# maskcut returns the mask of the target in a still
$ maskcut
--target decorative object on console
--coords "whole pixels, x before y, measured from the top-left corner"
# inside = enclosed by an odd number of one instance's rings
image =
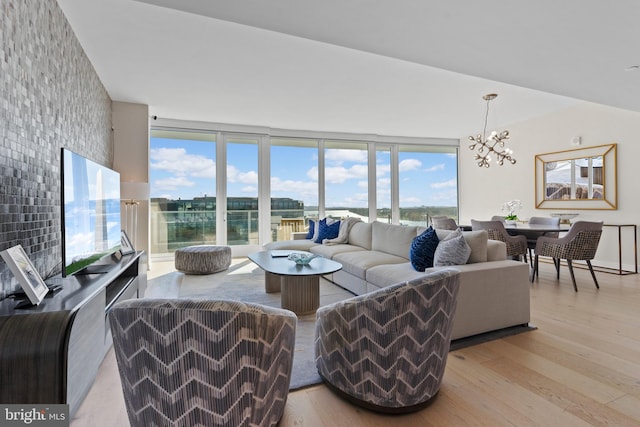
[[[149,184],[142,182],[121,182],[120,186],[121,198],[125,206],[125,226],[124,228],[133,239],[133,244],[137,245],[137,230],[138,208],[140,202],[148,200],[149,196]]]
[[[570,224],[572,219],[578,216],[580,214],[576,213],[553,213],[549,216],[560,218],[560,223],[563,224]]]
[[[496,157],[498,165],[503,165],[505,159],[512,164],[516,164],[516,159],[512,157],[512,151],[508,148],[504,148],[505,142],[509,137],[509,130],[504,130],[500,132],[492,131],[488,139],[486,137],[486,130],[489,111],[489,102],[497,97],[497,94],[487,94],[482,97],[486,102],[486,109],[483,133],[475,136],[469,136],[469,140],[473,141],[473,144],[469,145],[469,149],[473,150],[478,149],[475,159],[479,167],[484,167],[488,168],[492,159],[490,154],[493,153]]]
[[[49,289],[31,262],[21,245],[16,245],[1,252],[0,254],[7,264],[9,268],[17,279],[29,300],[32,305],[39,305],[42,300],[48,292]]]
[[[121,230],[121,247],[120,251],[122,255],[126,255],[135,252],[135,249],[128,237],[125,230]]]

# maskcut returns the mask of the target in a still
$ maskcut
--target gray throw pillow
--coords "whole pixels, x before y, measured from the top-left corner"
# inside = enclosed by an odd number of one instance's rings
[[[452,232],[442,240],[439,242],[434,255],[434,266],[443,266],[462,265],[466,264],[469,259],[471,253],[471,249],[460,230],[457,230]]]

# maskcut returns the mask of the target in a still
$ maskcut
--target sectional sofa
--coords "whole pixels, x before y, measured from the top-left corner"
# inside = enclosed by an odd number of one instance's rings
[[[505,243],[489,240],[486,231],[467,231],[462,234],[472,250],[467,264],[455,266],[461,273],[457,310],[454,320],[452,340],[518,325],[528,324],[530,320],[530,301],[527,263],[507,259]],[[357,222],[350,227],[346,243],[332,244],[316,243],[310,239],[273,242],[264,246],[266,250],[292,250],[307,251],[340,262],[343,269],[326,277],[334,283],[358,295],[401,282],[413,279],[443,267],[434,267],[421,271],[416,271],[408,258],[412,240],[426,229],[420,227],[395,225],[378,222],[369,223]],[[442,240],[452,231],[437,230],[438,238]]]

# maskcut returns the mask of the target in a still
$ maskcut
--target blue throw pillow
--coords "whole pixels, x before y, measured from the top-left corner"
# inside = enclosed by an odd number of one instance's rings
[[[309,227],[308,232],[305,238],[306,239],[312,239],[314,235],[315,229],[315,221],[313,220],[309,220]]]
[[[340,221],[336,221],[329,225],[327,225],[325,218],[318,223],[319,229],[318,236],[314,243],[321,243],[325,239],[332,239],[338,237],[340,226]]]
[[[434,259],[434,255],[439,242],[439,239],[434,229],[430,226],[428,229],[413,239],[410,248],[409,255],[410,261],[414,269],[417,271],[423,272],[427,268],[433,267]]]

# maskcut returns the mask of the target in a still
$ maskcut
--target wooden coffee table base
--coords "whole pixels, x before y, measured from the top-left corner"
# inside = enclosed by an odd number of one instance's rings
[[[290,310],[299,315],[315,313],[319,306],[319,276],[284,276],[265,272],[265,292],[270,293],[281,292],[281,307]]]
[[[282,275],[275,274],[265,271],[265,293],[274,293],[281,292],[281,281]]]
[[[281,307],[292,311],[297,314],[304,314],[315,313],[319,306],[319,276],[283,276],[281,279]]]

